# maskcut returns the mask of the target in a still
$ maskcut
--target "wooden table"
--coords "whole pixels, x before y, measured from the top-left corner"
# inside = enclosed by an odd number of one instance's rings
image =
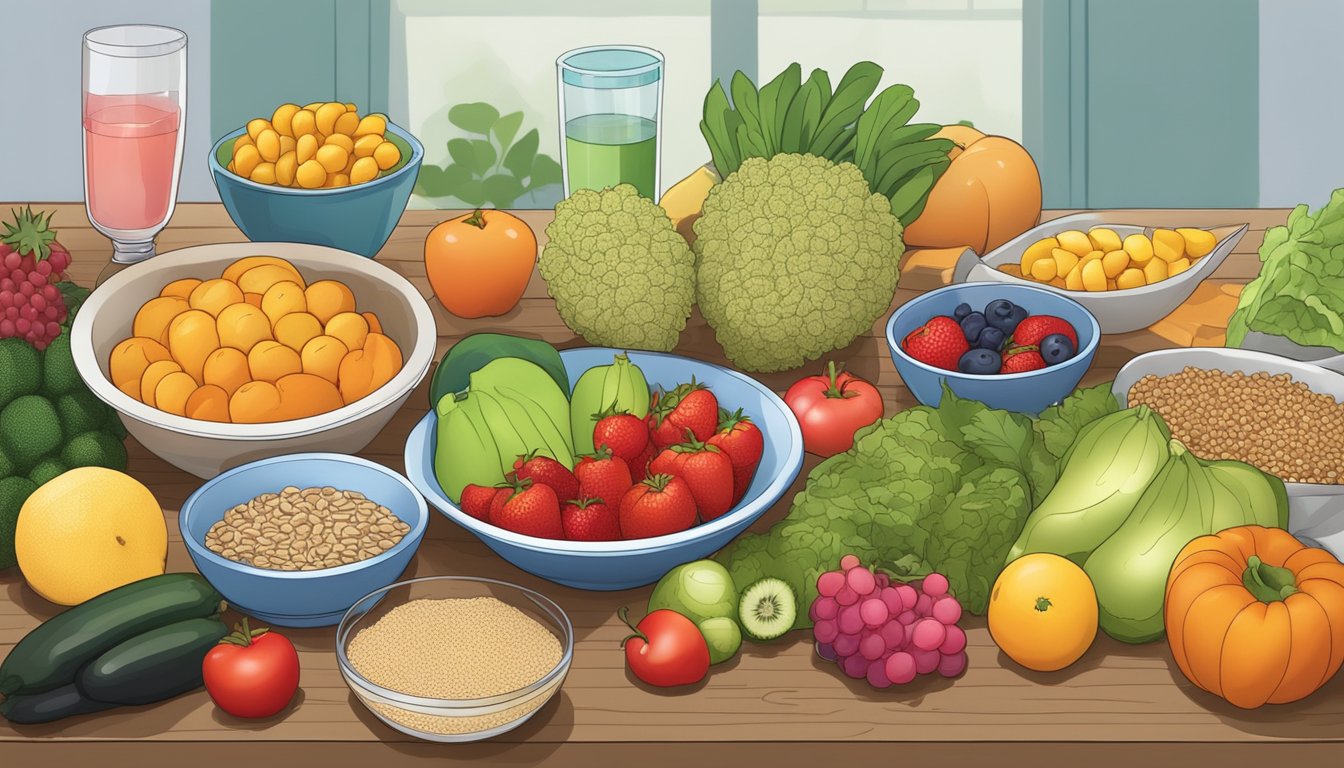
[[[197,765],[398,764],[425,757],[445,762],[485,759],[498,764],[597,765],[720,765],[756,759],[765,766],[924,756],[955,766],[974,760],[1052,765],[1069,758],[1090,765],[1190,765],[1197,761],[1292,760],[1315,766],[1344,751],[1344,675],[1302,703],[1243,712],[1193,688],[1176,670],[1163,643],[1126,647],[1101,637],[1084,659],[1062,674],[1044,675],[1023,671],[998,653],[980,619],[968,622],[970,670],[959,680],[930,679],[882,693],[844,678],[814,656],[805,632],[773,646],[751,646],[691,690],[656,693],[629,676],[618,644],[626,632],[614,614],[625,604],[639,615],[649,590],[594,594],[559,587],[517,570],[445,518],[436,515],[407,575],[470,574],[503,578],[543,590],[572,617],[578,637],[571,671],[562,691],[526,725],[489,743],[451,746],[420,743],[380,724],[352,697],[336,670],[332,629],[285,631],[301,650],[302,687],[292,707],[270,721],[244,722],[221,713],[202,691],[149,707],[120,710],[38,727],[0,727],[0,754],[10,764],[37,758],[51,765],[159,763],[186,759]],[[1284,222],[1286,210],[1189,211],[1190,226],[1250,222],[1250,233],[1192,301],[1199,309],[1145,331],[1106,337],[1084,384],[1106,381],[1133,355],[1160,347],[1221,343],[1219,325],[1232,308],[1239,286],[1258,273],[1257,250],[1266,227]],[[520,306],[507,316],[470,322],[450,316],[432,299],[420,254],[429,228],[448,216],[444,212],[408,211],[378,260],[408,277],[431,301],[438,323],[440,352],[468,333],[493,330],[540,337],[560,347],[584,344],[561,321],[540,277],[534,277]],[[199,480],[168,465],[130,440],[130,473],[150,486],[164,507],[170,530],[169,571],[192,568],[177,531],[177,509]],[[890,413],[914,403],[892,366],[882,332],[883,317],[870,333],[836,355],[854,372],[878,384]],[[109,242],[89,225],[82,205],[52,205],[61,241],[73,252],[72,278],[91,286],[110,255]],[[157,241],[162,252],[191,245],[245,240],[219,205],[182,205]],[[16,569],[0,576],[0,653],[57,610],[25,587]],[[401,471],[404,439],[428,406],[424,385],[361,455]],[[925,254],[910,256],[894,306],[939,283],[940,267]],[[678,353],[719,363],[725,362],[710,330],[696,314],[683,334]],[[763,531],[786,514],[792,496],[816,461],[810,456],[794,489],[754,527]],[[780,392],[803,370],[759,377]],[[524,215],[542,239],[549,211]]]

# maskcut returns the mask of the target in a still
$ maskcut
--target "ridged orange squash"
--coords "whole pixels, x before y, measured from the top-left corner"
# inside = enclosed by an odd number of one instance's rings
[[[1283,529],[1247,525],[1194,539],[1181,550],[1169,574],[1164,611],[1167,638],[1175,661],[1189,681],[1241,708],[1292,702],[1308,696],[1327,682],[1344,663],[1344,565],[1324,549],[1308,547]]]

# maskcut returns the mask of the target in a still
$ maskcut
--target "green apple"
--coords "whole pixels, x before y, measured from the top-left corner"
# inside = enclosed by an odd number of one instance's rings
[[[679,566],[666,574],[655,587],[648,604],[648,612],[663,609],[669,609],[681,614],[698,625],[707,619],[724,617],[735,618],[738,605],[738,595],[730,575],[723,566],[713,560],[699,560]]]
[[[708,646],[711,666],[728,660],[735,656],[742,643],[742,634],[736,621],[728,617],[714,617],[702,621],[698,626]]]

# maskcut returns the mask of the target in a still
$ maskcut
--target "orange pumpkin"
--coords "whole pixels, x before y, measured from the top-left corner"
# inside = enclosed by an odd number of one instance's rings
[[[1191,682],[1241,708],[1296,701],[1313,693],[1332,677],[1344,662],[1344,565],[1323,549],[1308,547],[1282,529],[1246,525],[1194,539],[1179,554],[1168,577],[1164,615],[1168,641],[1177,665]]]

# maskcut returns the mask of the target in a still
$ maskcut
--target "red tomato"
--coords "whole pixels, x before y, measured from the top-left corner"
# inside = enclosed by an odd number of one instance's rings
[[[787,390],[784,399],[800,423],[805,451],[823,457],[828,457],[846,451],[853,446],[855,431],[882,418],[884,410],[881,395],[871,383],[845,372],[838,372],[833,360],[824,374],[805,378],[795,383]]]
[[[691,620],[680,614],[666,609],[656,610],[646,616],[637,627],[630,625],[626,609],[622,608],[619,616],[635,632],[623,641],[627,663],[637,678],[648,684],[661,687],[672,687],[693,684],[704,678],[708,671],[710,660],[708,646],[701,632]]]
[[[287,706],[297,691],[300,675],[298,654],[288,638],[264,628],[250,630],[245,617],[234,633],[226,637],[207,653],[203,663],[203,676],[206,689],[216,705],[231,715],[242,718],[265,718],[275,715]]]

